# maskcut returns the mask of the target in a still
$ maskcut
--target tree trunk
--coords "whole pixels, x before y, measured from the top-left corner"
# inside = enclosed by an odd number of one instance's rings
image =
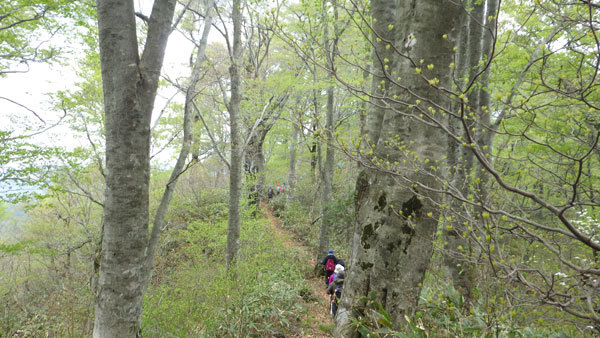
[[[398,67],[389,67],[398,72],[392,77],[387,69],[382,69],[387,44],[404,47],[405,53],[415,60],[425,59],[425,65],[431,64],[435,66],[425,72],[428,79],[437,78],[440,86],[449,88],[450,77],[446,67],[452,62],[454,41],[452,37],[458,18],[458,8],[453,1],[426,0],[402,2],[390,1],[372,1],[371,8],[374,28],[381,39],[374,42],[375,52],[373,63],[377,72],[374,77],[374,88],[388,96],[371,107],[367,123],[370,144],[376,147],[366,153],[370,164],[376,163],[398,172],[399,176],[371,169],[363,170],[357,180],[356,215],[357,221],[349,272],[337,317],[336,335],[352,336],[350,325],[352,316],[359,315],[363,304],[361,298],[375,293],[376,299],[390,315],[394,328],[399,329],[405,325],[404,315],[411,316],[416,307],[433,246],[433,237],[437,228],[441,195],[427,188],[438,189],[441,185],[441,169],[422,163],[441,161],[447,150],[438,142],[444,135],[440,128],[420,122],[416,117],[421,113],[426,121],[434,120],[427,110],[429,104],[417,105],[425,108],[420,110],[412,106],[403,106],[395,102],[416,102],[417,97],[444,107],[450,106],[447,97],[421,77],[407,58],[398,56]],[[402,87],[391,87],[391,79],[396,80],[399,75],[402,80]],[[391,92],[398,96],[397,101],[389,99]],[[386,88],[391,88],[390,93],[386,93]],[[450,34],[449,40],[443,37]],[[390,75],[381,79],[383,74]]]
[[[264,140],[264,136],[257,151],[256,156],[256,165],[257,173],[256,184],[256,188],[259,200],[265,200],[265,184],[266,180],[265,173],[265,158],[263,150]]]
[[[358,143],[358,147],[360,150],[362,143],[362,135],[365,135],[366,131],[366,127],[368,107],[368,103],[363,100],[359,105],[359,137],[357,141]],[[363,73],[363,78],[368,79],[370,75],[370,68],[371,68],[369,64],[366,64]],[[357,171],[360,171],[361,167],[361,160],[356,161],[357,167]]]
[[[97,0],[100,51],[105,109],[106,149],[106,165],[107,169],[104,216],[104,231],[95,315],[94,337],[135,337],[140,332],[144,281],[144,265],[148,248],[149,194],[149,181],[150,121],[166,44],[175,7],[175,0],[157,0],[154,4],[148,26],[148,33],[143,54],[139,59],[133,1],[115,1]]]
[[[333,139],[333,132],[332,132],[334,116],[334,87],[329,87],[327,91],[327,110],[325,130],[325,134],[327,142],[325,161],[322,169],[321,180],[321,218],[319,242],[317,257],[317,261],[327,254],[329,243],[329,238],[331,230],[331,217],[328,216],[330,204],[332,199],[332,185],[334,166],[334,149],[331,143]]]
[[[467,94],[469,104],[463,106],[459,100],[452,102],[452,112],[457,115],[449,117],[449,128],[451,132],[448,138],[448,163],[450,180],[458,198],[448,196],[452,219],[448,227],[444,227],[445,238],[447,243],[444,248],[444,265],[446,273],[452,281],[454,287],[464,298],[466,307],[469,307],[473,297],[473,267],[465,255],[471,252],[469,243],[465,233],[466,227],[463,223],[468,213],[467,206],[459,197],[468,198],[472,183],[468,176],[473,168],[474,157],[469,148],[460,144],[454,137],[464,140],[466,136],[461,116],[463,112],[467,117],[469,112],[476,107],[478,100],[478,91],[473,88],[469,91],[466,90],[473,80],[481,54],[481,20],[484,12],[483,5],[463,4],[468,7],[461,9],[459,46],[456,57],[457,61],[457,75],[459,85],[458,92]],[[460,111],[466,106],[466,112]],[[473,128],[470,124],[468,129]],[[467,125],[470,120],[466,120]],[[459,250],[462,246],[463,250]]]
[[[297,181],[296,174],[297,150],[297,146],[300,132],[298,123],[296,119],[292,119],[293,128],[291,137],[290,142],[290,160],[289,167],[288,184],[288,188],[286,192],[286,198],[288,203],[293,200]],[[296,108],[300,105],[296,102]]]
[[[190,78],[190,84],[186,91],[184,109],[183,132],[183,138],[182,147],[175,166],[172,171],[161,200],[155,215],[148,248],[148,253],[145,261],[144,280],[144,292],[148,288],[152,273],[152,269],[154,265],[154,261],[159,239],[164,223],[165,218],[178,178],[183,172],[194,141],[193,129],[194,111],[194,105],[193,101],[198,93],[197,87],[200,77],[202,64],[205,58],[205,54],[207,43],[207,38],[212,25],[212,8],[215,3],[211,0],[207,4],[202,37],[200,42]]]
[[[313,96],[313,117],[311,120],[311,125],[312,137],[310,146],[309,150],[311,157],[311,181],[314,187],[317,185],[317,174],[318,152],[318,142],[319,134],[318,136],[319,120],[320,111],[319,106],[320,104],[318,98],[317,90],[314,88],[312,92]],[[316,70],[315,68],[313,75],[313,83],[317,83]]]
[[[208,35],[210,31],[212,24],[213,17],[212,16],[212,9],[214,5],[214,0],[209,0],[206,6],[206,12],[202,34],[201,39],[198,45],[198,50],[196,60],[194,64],[194,69],[198,66],[198,74],[200,70],[199,68],[204,60],[205,56],[206,47],[208,42]],[[192,151],[192,161],[196,162],[199,161],[200,153],[199,141],[195,136],[192,139],[191,153]],[[193,125],[197,125],[200,120],[200,115],[197,111],[194,115]],[[196,83],[199,79],[199,73],[197,78],[192,71],[192,83]],[[188,101],[188,94],[191,88],[193,88],[193,92],[196,93],[195,87],[191,86],[188,89],[188,93],[186,93],[186,104]],[[189,98],[193,100],[193,97]],[[188,102],[192,103],[191,101]]]
[[[252,183],[250,187],[250,199],[249,204],[258,206],[260,200],[264,199],[265,173],[265,159],[263,149],[265,138],[278,119],[281,113],[281,109],[287,100],[288,95],[282,95],[273,101],[274,95],[269,101],[265,107],[260,117],[250,129],[248,139],[246,143],[245,163],[244,167],[248,180]]]
[[[494,134],[491,123],[491,114],[489,86],[489,80],[491,73],[491,65],[482,75],[481,81],[482,85],[479,91],[480,115],[480,126],[477,130],[476,137],[478,147],[483,150],[487,145],[487,149],[491,149],[492,135]],[[496,28],[499,5],[499,0],[487,0],[487,15],[484,32],[482,53],[488,63],[493,57],[494,45],[496,41],[497,33]],[[476,187],[479,195],[479,199],[485,203],[487,199],[487,183],[489,180],[489,175],[483,173],[480,166],[477,174],[480,182]],[[489,155],[490,151],[484,151],[486,155]]]
[[[243,152],[241,136],[240,110],[241,94],[241,83],[240,66],[242,50],[241,41],[241,0],[233,0],[233,9],[232,13],[233,27],[233,41],[230,70],[231,84],[231,97],[228,105],[230,116],[231,149],[230,166],[230,176],[229,191],[230,189],[228,224],[226,259],[229,268],[237,255],[239,248],[239,243],[241,223],[241,212],[240,208],[241,200]]]
[[[248,202],[249,206],[255,205],[257,207],[259,206],[261,190],[258,189],[258,178],[261,169],[259,167],[264,158],[261,156],[262,154],[258,131],[253,131],[251,130],[245,151],[244,162],[244,170],[246,178],[246,183],[248,186],[249,194],[249,198]]]
[[[264,199],[265,173],[265,160],[263,150],[264,140],[274,124],[274,120],[272,121],[261,121],[258,126],[254,131],[250,131],[251,134],[247,144],[244,161],[245,163],[244,168],[248,182],[252,182],[252,184],[249,188],[250,192],[250,196],[249,204],[258,206],[261,199]],[[272,118],[276,119],[278,116]]]
[[[334,88],[331,84],[327,89],[326,119],[324,139],[327,145],[326,149],[325,160],[321,173],[321,218],[319,242],[316,261],[320,261],[327,254],[329,243],[329,238],[331,231],[331,217],[328,216],[331,201],[335,151],[333,146],[334,110]],[[333,82],[334,62],[335,58],[337,38],[330,39],[329,34],[329,24],[324,13],[324,46],[327,56],[327,64],[330,71],[328,77],[329,81]],[[334,12],[337,20],[337,7],[334,2]],[[327,1],[323,1],[324,7]],[[334,27],[337,27],[335,20]],[[334,29],[334,34],[338,33]]]
[[[467,90],[468,103],[462,106],[465,111],[459,113],[464,113],[464,118],[460,119],[460,130],[459,134],[464,141],[466,138],[466,133],[471,132],[472,128],[476,125],[474,121],[468,117],[472,113],[478,112],[480,108],[479,100],[480,94],[477,84],[481,85],[481,77],[476,77],[481,69],[480,62],[482,55],[482,47],[483,25],[485,18],[485,1],[480,4],[474,4],[470,7],[468,31],[468,41],[467,48],[462,53],[467,59],[464,65],[466,68],[466,80],[469,87]],[[455,185],[464,196],[468,196],[471,190],[472,182],[468,179],[474,167],[475,156],[469,147],[464,146],[460,146],[457,167],[457,180],[455,180]]]
[[[468,95],[469,100],[465,117],[474,112],[478,118],[476,123],[465,123],[460,134],[465,141],[467,140],[467,133],[471,133],[478,148],[482,149],[490,143],[489,135],[493,134],[490,129],[490,101],[488,89],[489,84],[490,66],[480,74],[478,79],[473,78],[482,71],[482,67],[491,59],[496,31],[495,27],[496,23],[495,17],[499,4],[497,0],[489,0],[479,5],[475,5],[471,13],[468,33],[470,42],[464,54],[468,55],[469,82],[475,81],[479,84],[472,87]],[[463,296],[467,307],[474,301],[472,292],[475,286],[475,267],[472,261],[478,254],[478,248],[470,245],[465,234],[466,228],[463,224],[463,219],[460,211],[466,208],[465,204],[460,201],[455,201],[451,204],[453,210],[458,211],[453,223],[453,228],[446,232],[448,244],[447,248],[448,252],[445,259],[446,267],[451,273],[454,286]],[[480,166],[475,166],[475,155],[471,149],[463,146],[461,149],[454,185],[466,200],[472,191],[480,203],[484,203],[487,198],[485,185],[488,175],[482,171]],[[459,245],[465,248],[466,257],[458,258],[464,254],[458,250]],[[472,132],[472,128],[476,126],[476,132]],[[481,211],[471,212],[476,215]],[[473,176],[479,178],[473,181]]]

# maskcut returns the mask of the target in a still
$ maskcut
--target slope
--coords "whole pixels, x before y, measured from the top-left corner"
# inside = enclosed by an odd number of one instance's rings
[[[312,273],[306,273],[304,277],[308,285],[310,285],[310,295],[305,303],[307,310],[303,315],[302,321],[305,327],[299,336],[302,337],[329,337],[328,331],[333,327],[333,322],[329,310],[329,298],[326,294],[324,285],[323,278]],[[263,204],[262,210],[269,220],[274,233],[282,242],[286,248],[298,250],[302,252],[305,258],[302,263],[306,266],[306,271],[312,271],[316,263],[312,252],[312,248],[305,244],[302,240],[297,238],[293,233],[281,227],[281,221],[276,217],[272,213],[266,204]]]

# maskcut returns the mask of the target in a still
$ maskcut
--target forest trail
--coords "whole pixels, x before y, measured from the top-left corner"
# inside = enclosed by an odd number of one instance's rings
[[[325,292],[325,287],[323,278],[319,276],[315,276],[311,273],[307,273],[304,277],[307,282],[311,287],[312,295],[312,300],[305,303],[308,311],[302,315],[302,320],[305,324],[302,332],[298,333],[295,337],[329,337],[331,336],[320,328],[323,327],[332,328],[333,321],[329,312],[329,298]],[[262,209],[264,213],[270,221],[270,225],[277,237],[280,238],[283,244],[287,248],[293,248],[301,250],[306,258],[303,263],[307,265],[311,272],[316,263],[310,247],[306,245],[291,232],[281,227],[281,222],[277,217],[273,215],[267,204],[263,204]]]

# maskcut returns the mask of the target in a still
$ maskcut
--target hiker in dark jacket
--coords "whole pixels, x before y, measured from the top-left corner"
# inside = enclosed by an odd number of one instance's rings
[[[325,285],[327,286],[329,283],[329,277],[334,273],[335,265],[337,265],[338,261],[338,260],[334,254],[334,253],[333,249],[329,249],[328,254],[319,264],[324,265],[325,267]]]
[[[333,316],[335,318],[339,304],[339,300],[340,300],[343,289],[344,280],[345,276],[345,271],[341,270],[337,275],[327,289],[327,294],[331,295],[330,302],[331,313]]]

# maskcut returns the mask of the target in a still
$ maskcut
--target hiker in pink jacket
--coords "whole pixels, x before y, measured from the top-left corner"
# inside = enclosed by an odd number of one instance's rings
[[[330,276],[328,281],[328,285],[332,283],[334,279],[339,273],[340,272],[345,270],[345,269],[342,265],[338,264],[335,267],[334,273]]]

